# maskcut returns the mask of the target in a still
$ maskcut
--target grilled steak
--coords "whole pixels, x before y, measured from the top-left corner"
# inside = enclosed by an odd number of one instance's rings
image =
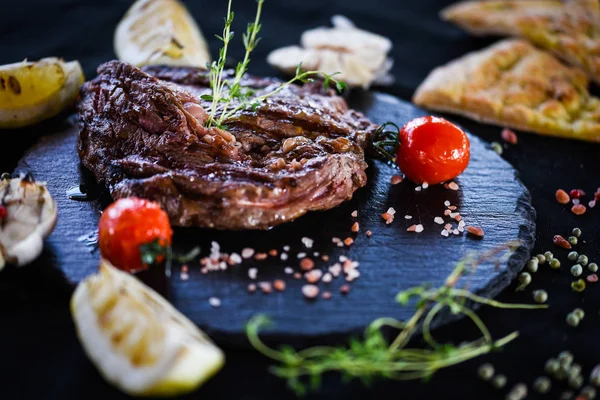
[[[329,209],[352,197],[353,191],[365,185],[366,180],[363,148],[376,127],[360,113],[348,109],[344,100],[316,85],[290,86],[262,103],[257,109],[240,111],[226,122],[226,130],[206,127],[211,103],[200,99],[201,94],[211,94],[207,72],[199,69],[178,67],[147,67],[144,71],[123,62],[112,61],[98,67],[98,77],[82,86],[78,107],[80,127],[78,152],[83,165],[92,171],[99,182],[107,185],[114,199],[136,196],[158,201],[166,211],[175,226],[193,226],[226,229],[264,229],[296,218],[311,210]],[[271,91],[280,85],[276,80],[245,77],[242,84],[259,94]]]

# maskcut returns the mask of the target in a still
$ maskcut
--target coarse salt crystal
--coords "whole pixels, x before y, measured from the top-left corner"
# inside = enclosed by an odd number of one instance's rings
[[[336,244],[340,242],[341,240],[340,238],[336,237],[332,237],[332,243]]]
[[[313,256],[315,257],[319,257],[320,253],[318,252],[313,252]]]
[[[461,214],[457,212],[452,212],[448,215],[452,218],[456,218],[456,217]]]
[[[301,240],[305,247],[310,249],[313,246],[314,240],[307,237],[303,237]]]
[[[444,211],[444,216],[449,216],[451,214],[451,210],[448,209]]]
[[[286,253],[281,253],[280,258],[283,262],[284,261],[288,259],[288,254]]]
[[[321,278],[323,274],[321,270],[315,269],[305,274],[305,279],[310,283],[317,283]]]
[[[464,220],[461,220],[458,225],[460,227],[464,227],[466,224]]]
[[[254,249],[250,248],[244,248],[241,253],[242,258],[246,259],[250,258],[254,255],[255,251]]]
[[[189,274],[187,273],[182,272],[180,275],[181,280],[185,281],[189,279]]]
[[[572,203],[575,205],[581,204],[580,203],[580,199],[574,199],[576,198],[572,199]]]
[[[319,288],[316,286],[311,284],[307,284],[302,287],[302,292],[305,297],[309,299],[313,299],[317,297],[319,293]]]
[[[247,288],[248,292],[253,293],[255,292],[257,288],[255,283],[250,283]]]
[[[297,254],[297,257],[298,259],[305,258],[307,254],[305,252],[301,252]]]
[[[454,229],[453,232],[454,235],[459,235],[459,233],[460,233],[458,229]]]
[[[424,228],[422,224],[418,224],[416,227],[415,232],[418,233],[423,232]]]
[[[447,201],[444,201],[444,205],[447,207],[451,205],[450,201],[449,200],[445,200]]]
[[[329,273],[326,273],[322,276],[321,281],[325,283],[329,283],[331,282],[333,278],[331,273],[327,272]]]
[[[447,230],[443,230],[441,233],[442,236],[448,237],[449,235],[448,231]]]
[[[427,189],[429,186],[430,185],[426,182],[425,181],[422,185],[423,190],[424,189]]]
[[[356,218],[358,215],[358,211],[356,210],[354,210],[351,214],[352,217]]]
[[[405,218],[407,220],[409,220],[413,218],[411,215],[405,215],[404,219]]]
[[[287,252],[288,251],[290,250],[290,246],[289,245],[285,245],[284,247],[283,245],[283,250]]]
[[[329,267],[329,271],[334,277],[338,277],[342,270],[342,268],[341,264],[337,263]]]
[[[257,268],[249,268],[248,273],[249,278],[253,280],[257,278]]]
[[[219,269],[222,270],[226,270],[227,268],[227,263],[223,261],[222,260],[219,264]]]
[[[448,184],[448,188],[455,191],[459,190],[459,186],[458,184],[454,182],[451,182]]]
[[[352,269],[348,271],[346,275],[346,281],[351,282],[361,276],[359,271],[355,269]]]
[[[233,253],[229,256],[229,260],[233,263],[235,264],[239,264],[242,262],[242,258],[239,254],[235,253]]]
[[[209,297],[209,304],[213,307],[218,308],[216,307],[220,307],[221,303],[221,300],[219,298],[215,297],[211,297],[210,299]]]
[[[346,256],[342,255],[339,256],[339,261],[343,263],[344,262],[348,260],[348,258]]]
[[[388,213],[392,215],[395,215],[396,214],[396,210],[392,207],[391,207],[387,210],[387,214]]]
[[[422,187],[420,186],[416,186],[414,190],[418,192],[422,190]]]
[[[442,225],[444,222],[443,218],[439,217],[435,217],[434,220],[434,222],[440,225]]]
[[[588,204],[590,208],[594,208],[596,204],[596,201],[595,200],[591,200]]]
[[[284,272],[289,275],[289,274],[293,274],[294,271],[293,268],[292,268],[288,266],[289,267],[285,267]]]

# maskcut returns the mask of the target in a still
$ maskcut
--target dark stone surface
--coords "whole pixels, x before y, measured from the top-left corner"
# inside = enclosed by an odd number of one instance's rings
[[[436,184],[420,192],[415,191],[415,185],[407,181],[395,186],[390,185],[391,176],[399,173],[396,168],[376,160],[370,160],[367,186],[357,192],[352,200],[331,211],[310,213],[294,222],[278,226],[268,231],[225,232],[195,229],[176,230],[175,246],[184,249],[199,245],[208,256],[211,241],[217,241],[225,253],[239,252],[247,246],[261,253],[291,245],[287,262],[273,256],[264,261],[249,260],[224,272],[201,274],[198,261],[189,264],[189,281],[180,279],[180,266],[175,266],[168,287],[169,298],[175,306],[213,336],[242,343],[244,323],[253,315],[263,312],[276,322],[269,334],[277,337],[340,334],[361,330],[373,319],[389,316],[407,320],[414,311],[414,307],[401,307],[393,300],[399,291],[425,283],[440,285],[462,257],[468,253],[489,251],[518,238],[524,244],[507,262],[497,266],[491,262],[483,263],[470,278],[470,290],[492,297],[509,284],[523,265],[534,243],[535,213],[530,203],[529,193],[517,178],[514,169],[480,140],[470,135],[472,155],[468,170],[456,180],[461,190],[453,191]],[[59,206],[59,223],[48,241],[48,251],[52,256],[37,261],[61,269],[70,281],[76,282],[97,270],[99,252],[92,253],[77,238],[94,231],[105,201],[82,202],[70,200],[65,194],[68,189],[83,182],[89,190],[98,188],[81,167],[75,150],[77,127],[68,123],[40,140],[24,157],[17,171],[31,171],[38,180],[46,181]],[[341,277],[329,284],[319,283],[321,291],[330,290],[334,294],[331,300],[306,301],[300,291],[305,280],[295,280],[283,272],[285,265],[299,270],[298,252],[306,252],[323,269],[337,261],[342,255],[359,262],[360,278],[354,282],[349,296],[342,296],[338,289],[346,281]],[[365,112],[375,122],[393,121],[401,125],[424,112],[389,95],[356,92],[349,99],[351,106]],[[444,227],[433,222],[434,216],[442,216],[447,223],[452,219],[443,216],[445,199],[457,206],[466,223],[481,226],[487,234],[482,241],[465,234],[445,238],[440,233]],[[250,266],[258,269],[258,281],[287,280],[287,290],[283,293],[249,294],[246,289],[251,280],[247,277]],[[351,248],[340,248],[331,242],[332,237],[346,238],[351,235],[350,228],[354,220],[350,214],[356,209],[361,230]],[[396,220],[388,227],[380,216],[390,207],[395,207]],[[405,231],[409,225],[422,223],[426,230],[419,234]],[[221,308],[213,309],[207,301],[212,295],[222,300]],[[304,236],[314,239],[313,249],[306,249],[301,241]],[[327,263],[312,255],[314,251],[328,255],[331,259]],[[364,236],[367,230],[374,232],[371,238]],[[414,217],[408,221],[403,217],[408,214]]]

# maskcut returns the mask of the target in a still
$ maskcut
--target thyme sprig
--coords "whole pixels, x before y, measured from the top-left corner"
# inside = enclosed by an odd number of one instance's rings
[[[366,329],[362,340],[354,339],[346,346],[319,346],[298,351],[287,345],[276,350],[268,346],[260,339],[259,332],[271,322],[265,315],[254,316],[247,325],[246,330],[249,341],[255,349],[279,364],[270,368],[273,374],[287,380],[288,385],[299,395],[304,395],[308,389],[303,379],[309,377],[309,387],[314,390],[318,388],[323,374],[330,372],[340,372],[346,380],[357,378],[367,384],[375,378],[383,378],[401,380],[427,379],[440,369],[455,365],[503,347],[518,337],[517,331],[495,341],[479,316],[466,305],[470,302],[505,309],[531,309],[548,308],[543,305],[517,304],[507,304],[473,294],[466,287],[456,288],[461,277],[488,258],[489,254],[484,257],[468,257],[458,263],[441,287],[433,288],[423,285],[411,288],[398,294],[396,299],[403,307],[416,299],[416,310],[413,316],[405,322],[390,318],[381,318],[372,322]],[[446,308],[454,315],[464,315],[476,325],[482,335],[480,339],[457,346],[437,342],[431,332],[432,324],[438,314]],[[408,348],[409,340],[417,333],[419,325],[428,348]],[[390,344],[382,331],[385,326],[400,331]],[[497,248],[491,256],[499,254]]]
[[[230,30],[234,19],[234,13],[232,9],[232,0],[229,0],[225,24],[222,36],[216,36],[223,44],[219,52],[219,59],[207,65],[210,71],[209,76],[212,93],[201,96],[202,100],[211,101],[211,105],[207,127],[210,128],[214,126],[224,128],[224,123],[241,110],[251,109],[255,111],[266,99],[278,93],[285,88],[297,82],[310,82],[317,77],[322,78],[325,91],[333,84],[340,93],[347,88],[345,83],[333,78],[340,73],[328,74],[318,71],[302,71],[302,64],[298,65],[295,76],[288,81],[283,83],[271,91],[261,95],[256,95],[256,91],[251,88],[247,88],[242,85],[242,79],[247,72],[252,53],[260,41],[259,33],[262,27],[260,21],[264,0],[257,0],[257,9],[254,22],[249,24],[243,36],[243,42],[245,49],[245,54],[243,60],[237,64],[232,80],[224,79],[227,55],[230,43],[234,37],[234,32]],[[224,104],[219,107],[220,102]]]

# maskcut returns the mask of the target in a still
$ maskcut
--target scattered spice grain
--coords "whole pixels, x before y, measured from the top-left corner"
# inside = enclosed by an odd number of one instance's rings
[[[314,262],[312,259],[308,258],[303,258],[300,262],[300,266],[303,271],[309,271],[313,269],[314,267]]]
[[[308,299],[314,299],[318,296],[319,292],[319,288],[316,286],[311,284],[307,284],[302,287],[302,292],[304,296]]]
[[[391,179],[391,183],[392,185],[396,185],[402,182],[403,181],[403,177],[399,175],[393,175]]]
[[[559,235],[555,235],[553,238],[553,243],[557,246],[566,249],[571,249],[572,247],[571,243],[564,238],[563,236]]]

